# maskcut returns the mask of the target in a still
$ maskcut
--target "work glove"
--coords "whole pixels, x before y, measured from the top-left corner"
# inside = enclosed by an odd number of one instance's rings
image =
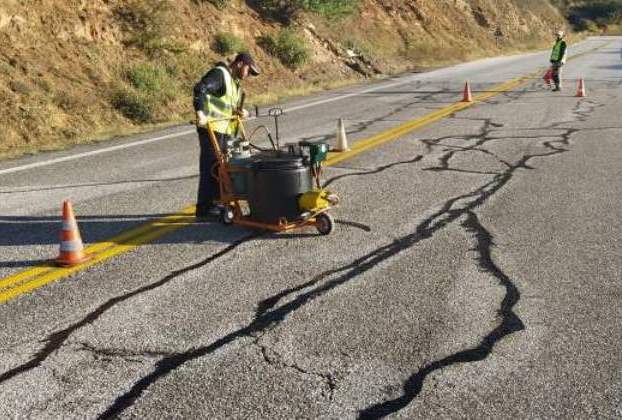
[[[201,127],[205,127],[206,126],[208,122],[208,118],[203,111],[197,111],[196,116],[196,122],[197,126]]]
[[[243,119],[248,119],[250,115],[250,113],[247,109],[241,108],[234,113],[239,116]]]

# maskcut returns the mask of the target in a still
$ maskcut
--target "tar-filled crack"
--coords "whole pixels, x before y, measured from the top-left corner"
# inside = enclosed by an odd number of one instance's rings
[[[76,352],[87,352],[96,357],[100,357],[111,358],[109,357],[120,358],[129,361],[135,362],[137,361],[141,362],[143,359],[158,358],[174,354],[170,352],[153,351],[149,350],[135,351],[127,349],[105,348],[94,346],[89,343],[83,342],[71,343],[72,349]],[[71,344],[67,343],[68,347]]]
[[[481,270],[491,274],[506,291],[505,295],[500,307],[499,314],[501,321],[497,327],[489,333],[474,347],[460,351],[449,356],[426,365],[410,377],[403,385],[403,392],[400,397],[367,408],[359,413],[360,419],[381,418],[405,408],[421,392],[426,377],[434,372],[452,365],[481,361],[487,358],[492,352],[495,345],[505,337],[526,328],[514,309],[520,298],[520,292],[510,278],[495,263],[492,256],[492,249],[494,245],[493,237],[483,226],[474,212],[467,211],[460,225],[474,238],[476,244],[474,249],[478,263]]]
[[[513,310],[520,298],[520,292],[512,281],[495,263],[492,257],[492,249],[494,244],[492,235],[483,227],[472,206],[465,211],[447,209],[449,214],[457,212],[463,219],[461,226],[474,237],[477,245],[473,250],[477,253],[478,264],[482,270],[493,275],[505,289],[506,293],[500,307],[501,322],[496,328],[484,337],[476,347],[461,351],[439,360],[427,364],[409,377],[402,387],[403,392],[400,397],[371,406],[359,412],[359,419],[377,419],[398,412],[412,402],[422,390],[425,379],[432,373],[452,365],[481,361],[490,355],[496,343],[507,336],[525,328],[521,320]],[[519,168],[527,169],[532,168],[527,164],[531,159],[551,156],[569,151],[568,149],[557,145],[569,146],[571,137],[582,129],[572,128],[564,128],[562,135],[556,136],[558,140],[546,141],[541,144],[551,152],[529,155],[525,155],[515,165],[511,165],[504,175],[494,177],[498,180],[505,176],[504,184],[511,178],[514,171]],[[566,121],[555,123],[543,129],[556,129],[567,123],[579,121],[586,121],[590,114],[603,105],[587,101],[578,103],[572,113],[577,117],[570,121]],[[479,140],[480,146],[486,141]],[[495,193],[489,191],[489,196]]]
[[[362,230],[366,232],[371,232],[372,228],[368,225],[358,222],[351,221],[340,219],[336,219],[335,222],[336,223],[341,225],[353,227]]]
[[[482,147],[487,142],[493,140],[490,136],[494,129],[502,128],[503,124],[494,123],[491,118],[459,118],[454,115],[452,118],[477,122],[482,122],[482,126],[478,133],[461,136],[446,136],[434,139],[422,139],[421,141],[425,144],[428,151],[435,147],[443,147],[445,153],[439,157],[439,166],[423,169],[431,171],[450,171],[475,174],[484,175],[495,175],[499,172],[468,170],[450,167],[450,162],[455,155],[462,152],[477,152],[492,156],[507,167],[512,166],[494,153]],[[477,140],[472,144],[465,146],[446,145],[441,142],[452,139],[468,141]]]
[[[562,153],[567,150],[556,145],[569,145],[569,139],[579,129],[567,129],[559,139],[542,144],[550,151],[538,154],[525,155],[515,163],[503,162],[507,167],[503,172],[494,174],[491,180],[475,190],[450,199],[435,212],[418,224],[412,233],[398,238],[341,267],[326,271],[302,285],[282,292],[260,303],[254,320],[244,327],[230,333],[207,345],[182,352],[165,355],[156,363],[152,372],[136,381],[127,392],[119,396],[98,418],[109,418],[115,416],[132,406],[148,387],[187,362],[206,356],[239,339],[259,337],[283,322],[287,316],[319,297],[375,268],[380,264],[424,240],[431,238],[437,232],[455,221],[462,220],[461,226],[474,236],[477,244],[475,249],[480,267],[493,275],[506,288],[506,295],[502,303],[500,312],[502,323],[486,336],[476,348],[465,350],[438,361],[430,363],[410,377],[403,387],[404,393],[399,398],[367,408],[360,413],[361,417],[379,417],[396,412],[410,403],[419,393],[426,377],[432,372],[453,364],[481,360],[489,355],[497,341],[524,327],[512,309],[521,296],[513,283],[494,262],[491,255],[492,237],[479,221],[474,211],[508,183],[517,169],[529,169],[527,163],[532,159]],[[79,321],[64,329],[51,334],[45,341],[46,345],[28,362],[0,375],[0,383],[38,366],[65,343],[72,333],[84,326],[92,323],[111,307],[141,293],[160,287],[178,276],[208,264],[231,251],[241,244],[258,236],[251,235],[232,244],[218,253],[196,264],[174,272],[160,281],[108,301]],[[327,382],[332,393],[336,386],[334,376],[309,372],[301,367],[276,360],[262,347],[262,354],[268,363],[275,363],[304,373],[322,376]],[[454,170],[448,166],[452,156],[461,151],[451,150],[441,159],[441,169]],[[574,111],[579,118],[586,118],[598,105],[582,110],[580,103]],[[277,306],[281,299],[297,292],[302,292],[289,301]],[[478,143],[472,148],[483,153],[480,146],[485,143],[480,133]],[[482,134],[495,127],[491,121],[486,121]],[[422,157],[418,157],[408,162],[398,162],[394,164],[414,163]],[[548,128],[557,128],[562,122]]]
[[[507,167],[511,167],[510,163],[483,147],[487,143],[493,141],[518,139],[522,140],[529,139],[539,140],[543,137],[539,135],[528,136],[524,135],[496,137],[494,133],[504,128],[503,124],[494,123],[490,118],[480,118],[458,117],[454,114],[451,118],[463,120],[483,122],[479,133],[461,136],[451,135],[433,139],[424,139],[420,140],[426,145],[427,152],[431,152],[434,147],[443,147],[445,153],[438,158],[439,165],[423,169],[429,171],[447,171],[481,175],[496,175],[500,172],[471,170],[450,167],[451,160],[459,153],[472,151],[486,154],[493,157],[501,164]],[[570,122],[584,122],[595,109],[604,105],[587,100],[585,101],[578,101],[572,111],[575,116],[572,121],[562,121],[545,128],[528,128],[524,130],[537,130],[544,131],[548,130],[559,131],[561,133],[553,133],[549,136],[560,140],[544,141],[543,145],[551,150],[558,152],[568,151],[563,146],[569,145],[569,138],[580,130],[573,128],[562,128],[561,126]],[[447,140],[477,141],[467,146],[446,145],[441,142]],[[527,165],[524,169],[532,169]],[[514,130],[523,130],[515,128]]]
[[[180,276],[209,264],[232,251],[242,244],[258,237],[264,233],[254,233],[234,242],[220,251],[199,262],[179,270],[174,271],[165,277],[158,281],[147,285],[128,293],[112,298],[104,303],[77,322],[64,329],[55,332],[51,334],[45,339],[41,341],[46,343],[44,347],[36,353],[32,359],[0,375],[0,384],[13,378],[38,366],[44,361],[53,353],[60,349],[74,332],[85,326],[93,323],[103,314],[116,305],[141,294],[159,288]]]
[[[507,184],[518,169],[530,169],[528,162],[533,159],[552,156],[566,151],[553,146],[557,143],[568,144],[570,137],[579,129],[566,129],[560,140],[543,143],[547,151],[541,153],[525,155],[513,164],[506,162],[507,168],[477,189],[450,199],[437,211],[417,225],[413,233],[397,238],[390,243],[376,249],[344,266],[332,269],[318,275],[302,285],[283,291],[259,303],[254,320],[244,327],[234,331],[205,346],[169,356],[157,362],[152,372],[136,381],[128,391],[117,398],[98,418],[105,419],[116,416],[133,405],[150,386],[184,364],[208,355],[240,339],[249,338],[255,339],[283,322],[291,314],[316,299],[377,267],[384,262],[424,240],[432,238],[435,233],[452,223],[466,217],[462,225],[466,229],[477,233],[479,259],[481,267],[495,275],[506,288],[506,297],[502,306],[502,315],[505,308],[509,313],[500,326],[486,336],[482,349],[492,349],[494,343],[522,327],[522,323],[511,311],[520,295],[510,280],[493,262],[489,251],[493,239],[479,223],[473,212]],[[425,373],[415,373],[404,386],[404,395],[399,398],[361,411],[361,417],[379,417],[398,411],[410,403],[420,393],[419,385],[431,371],[437,370],[455,363],[462,363],[477,354],[476,361],[488,355],[480,349],[471,354],[472,349],[446,358],[428,365]],[[587,111],[574,110],[579,118],[587,117],[594,107]],[[278,305],[283,298],[298,292],[302,292],[289,301]],[[486,127],[494,127],[493,122],[487,121]],[[556,123],[552,129],[564,123]]]
[[[324,184],[324,188],[326,188],[335,182],[342,179],[349,177],[368,176],[366,175],[378,174],[392,168],[403,165],[407,165],[415,163],[420,161],[423,157],[422,155],[418,155],[413,158],[408,160],[395,162],[385,165],[380,166],[376,168],[368,170],[350,173],[340,175],[327,179]]]
[[[522,160],[506,172],[478,189],[450,200],[438,211],[419,224],[414,233],[399,238],[342,267],[326,271],[304,284],[281,293],[260,303],[255,319],[246,326],[228,334],[208,345],[164,358],[157,363],[153,371],[136,382],[129,391],[119,397],[99,418],[109,418],[117,415],[132,405],[149,386],[184,364],[207,355],[239,339],[252,338],[283,322],[287,316],[319,297],[373,269],[383,262],[410,248],[423,240],[431,238],[434,233],[457,219],[463,214],[479,206],[504,185],[508,182],[515,170],[523,167],[524,162]],[[292,300],[276,306],[282,298],[297,291],[308,290],[296,296]],[[470,199],[458,209],[453,208]]]
[[[318,377],[325,382],[328,392],[324,394],[330,402],[333,400],[335,390],[337,389],[337,384],[335,375],[330,373],[323,373],[310,370],[304,368],[295,363],[287,363],[279,353],[265,345],[261,343],[261,336],[256,339],[254,343],[260,350],[264,361],[275,368],[283,369],[285,368],[293,370],[301,374]]]
[[[417,92],[413,92],[421,95],[414,100],[409,102],[394,109],[384,115],[377,118],[359,122],[355,126],[355,127],[348,130],[346,134],[350,135],[360,133],[374,126],[375,124],[384,122],[391,119],[391,117],[400,113],[421,102],[431,98],[438,94],[447,92],[447,90],[441,90],[443,91],[431,92],[423,92],[423,94]],[[319,136],[304,137],[300,140],[309,141],[318,141],[327,142],[334,138],[334,134],[327,134]]]

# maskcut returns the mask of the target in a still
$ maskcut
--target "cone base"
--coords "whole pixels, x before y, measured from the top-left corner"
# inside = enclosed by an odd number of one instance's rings
[[[68,259],[57,258],[55,262],[56,262],[56,265],[64,268],[71,267],[77,265],[82,264],[91,260],[93,256],[87,255],[83,255],[81,256],[76,258]]]

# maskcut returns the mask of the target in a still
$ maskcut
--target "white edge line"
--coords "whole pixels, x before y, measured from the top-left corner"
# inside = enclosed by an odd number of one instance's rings
[[[59,158],[9,168],[0,170],[0,175],[3,175],[55,164],[114,151],[138,146],[191,134],[195,132],[195,129],[180,132],[162,136],[136,141],[129,143],[76,154]],[[413,77],[409,77],[401,81],[377,86],[360,91],[338,96],[284,109],[283,112],[291,112],[324,104],[368,93],[374,91],[388,88],[412,82]],[[247,120],[254,120],[256,117],[252,117]]]
[[[147,139],[136,141],[129,143],[81,153],[63,157],[0,170],[0,175],[3,175],[55,164],[114,151],[138,146],[191,134],[196,130],[192,129],[176,133]],[[284,109],[283,112],[291,112],[357,96],[383,89],[389,88],[413,82],[421,78],[422,74],[417,74],[412,76],[408,76],[401,80],[389,84],[383,83],[373,87],[359,91],[312,102]],[[533,56],[543,52],[534,52]],[[248,119],[251,120],[256,119],[253,117]],[[465,65],[470,63],[461,63]]]
[[[90,156],[101,154],[108,152],[142,145],[189,134],[195,131],[193,130],[187,130],[182,132],[136,141],[131,143],[114,146],[87,152],[77,154],[35,163],[0,170],[0,175],[22,171],[30,169],[54,164],[68,161]]]

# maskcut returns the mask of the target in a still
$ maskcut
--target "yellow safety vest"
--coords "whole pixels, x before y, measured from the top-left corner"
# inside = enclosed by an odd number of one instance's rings
[[[227,135],[234,136],[237,130],[237,124],[230,119],[234,116],[234,111],[239,107],[240,93],[240,88],[238,82],[234,80],[229,70],[223,66],[215,67],[223,72],[225,87],[225,94],[221,97],[216,97],[208,94],[204,106],[204,111],[211,123],[214,131]]]
[[[554,61],[556,62],[561,61],[563,57],[562,58],[561,54],[563,40],[558,40],[554,46],[552,52],[551,56],[550,61]]]

